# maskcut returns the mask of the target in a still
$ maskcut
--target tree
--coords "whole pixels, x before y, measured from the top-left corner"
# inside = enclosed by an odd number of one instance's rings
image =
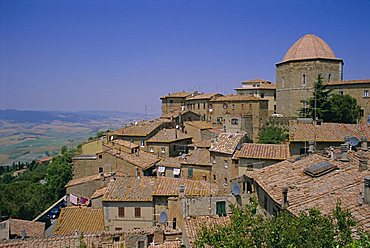
[[[341,95],[335,94],[330,97],[329,102],[330,110],[327,114],[325,120],[325,121],[341,123],[356,123],[357,121],[360,117],[360,113],[361,107],[357,104],[357,100],[352,97],[348,95]]]
[[[282,128],[274,124],[266,124],[262,129],[259,136],[259,143],[268,144],[279,144],[287,140],[288,139],[288,135],[285,129]]]
[[[313,96],[307,100],[303,100],[304,107],[300,109],[299,114],[299,116],[306,118],[319,119],[324,119],[330,108],[329,105],[329,99],[332,90],[327,88],[323,83],[323,79],[321,75],[319,74],[315,82],[314,83],[314,89]]]

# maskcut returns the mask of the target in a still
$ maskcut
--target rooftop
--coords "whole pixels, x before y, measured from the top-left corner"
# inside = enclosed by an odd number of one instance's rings
[[[139,145],[136,144],[129,141],[118,139],[111,141],[112,144],[117,145],[131,149],[135,148],[139,148]],[[107,145],[108,145],[111,143],[109,142]]]
[[[235,159],[242,158],[268,159],[275,160],[284,160],[290,157],[289,145],[287,144],[262,144],[250,143],[246,143],[244,144],[243,144],[240,150],[235,152],[234,157]]]
[[[169,97],[174,98],[185,98],[192,95],[196,95],[198,93],[193,93],[182,91],[184,92],[178,92],[170,93],[167,95],[160,97],[160,99],[171,98]]]
[[[62,209],[60,215],[58,219],[55,227],[54,234],[59,235],[64,235],[73,234],[77,231],[85,234],[92,233],[100,232],[104,231],[103,209],[94,209],[86,207],[76,207],[66,207]]]
[[[314,59],[318,58],[331,59],[336,59],[333,51],[329,45],[323,40],[319,37],[315,35],[311,34],[306,34],[293,44],[283,58],[283,62],[294,60]]]
[[[207,149],[196,148],[191,154],[186,157],[186,160],[183,161],[182,164],[194,165],[207,166],[212,166],[211,161],[210,155],[210,151]]]
[[[154,165],[160,159],[155,156],[155,155],[148,153],[144,151],[140,151],[136,154],[128,153],[118,150],[119,149],[109,148],[111,149],[107,149],[101,153],[107,153],[111,155],[126,161],[130,163],[143,169],[146,169]]]
[[[168,120],[164,119],[153,119],[155,120],[143,121],[139,122],[130,126],[119,129],[112,132],[111,134],[121,136],[142,136],[144,137],[148,135],[158,128],[159,128],[169,122]]]
[[[100,180],[101,180],[102,176],[104,176],[104,178],[111,177],[112,175],[112,173],[105,173],[101,175],[99,174],[92,175],[80,178],[70,180],[66,185],[65,187],[69,187],[77,185],[82,184],[93,181]]]
[[[180,248],[182,243],[181,241],[165,241],[164,243],[155,245],[151,245],[147,248]]]
[[[208,100],[216,96],[222,96],[222,94],[216,93],[209,93],[205,94],[201,94],[194,96],[190,96],[186,98],[187,101],[196,100]]]
[[[205,148],[209,149],[211,146],[211,139],[206,139],[208,140],[204,140],[190,144],[189,146],[194,147],[201,148]]]
[[[180,130],[174,129],[163,129],[155,135],[146,142],[166,143],[170,143],[181,140],[188,139],[192,139],[192,137],[186,134],[181,132]]]
[[[368,124],[353,124],[331,123],[321,123],[320,125],[316,125],[312,123],[308,123],[293,121],[289,121],[289,140],[292,142],[304,142],[308,141],[327,142],[343,142],[346,136],[359,138],[364,137],[370,138],[370,130]]]
[[[370,232],[370,205],[364,204],[361,208],[358,202],[359,196],[359,192],[364,192],[364,177],[370,175],[369,170],[359,171],[359,154],[350,150],[349,155],[350,162],[343,162],[326,157],[318,154],[314,154],[294,162],[290,162],[287,160],[259,170],[251,172],[253,178],[271,197],[278,205],[282,200],[282,187],[288,187],[288,205],[287,210],[297,216],[301,211],[305,211],[314,207],[319,208],[323,214],[330,214],[339,199],[342,203],[342,207],[351,211],[353,216],[363,227],[365,231]],[[306,174],[305,170],[311,171],[315,175]],[[370,158],[370,152],[366,152],[365,157]]]
[[[221,133],[218,137],[211,145],[210,151],[228,154],[233,154],[237,147],[242,141],[246,134],[242,133]]]
[[[45,223],[43,222],[32,221],[19,219],[13,219],[11,218],[1,223],[8,222],[9,224],[9,231],[10,235],[15,235],[19,237],[22,237],[22,231],[25,230],[27,238],[28,237],[43,237],[44,235],[45,227]]]
[[[202,130],[207,129],[212,129],[212,124],[210,122],[202,121],[185,121],[184,123],[185,125],[189,125],[197,128]]]
[[[107,187],[104,187],[96,190],[95,191],[91,196],[90,198],[93,199],[98,198],[102,196],[104,196],[105,193],[107,189]]]
[[[171,167],[175,168],[179,168],[181,167],[181,163],[183,160],[181,156],[177,157],[170,157],[164,158],[159,162],[157,164],[158,166]]]
[[[212,102],[225,102],[236,101],[234,102],[241,101],[267,101],[269,100],[258,98],[258,97],[243,95],[225,95],[227,96],[223,96],[215,97],[216,98],[209,100]]]
[[[152,201],[152,194],[155,188],[155,177],[143,177],[139,178],[135,177],[119,177],[115,181],[110,183],[103,198],[103,201],[126,201],[145,202]]]
[[[339,85],[348,85],[365,84],[370,84],[370,79],[362,79],[360,80],[346,80],[340,81],[328,82],[324,83],[324,85],[328,85],[332,86]]]

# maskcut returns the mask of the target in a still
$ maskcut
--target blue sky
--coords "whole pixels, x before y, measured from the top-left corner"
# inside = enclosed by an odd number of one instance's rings
[[[145,104],[149,112],[160,113],[160,96],[179,90],[228,93],[233,93],[243,79],[264,78],[275,82],[275,63],[279,62],[292,44],[306,33],[312,33],[324,39],[332,48],[336,56],[344,59],[344,79],[357,79],[370,78],[370,1],[266,1],[213,0],[209,1],[121,1],[68,0],[58,1],[29,1],[1,0],[0,5],[0,109],[9,108],[31,110],[110,110],[144,112]]]

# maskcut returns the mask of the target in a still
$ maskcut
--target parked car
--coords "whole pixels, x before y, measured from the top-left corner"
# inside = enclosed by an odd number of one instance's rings
[[[60,209],[59,207],[55,207],[53,208],[52,208],[48,215],[49,218],[51,219],[55,219],[59,217]]]

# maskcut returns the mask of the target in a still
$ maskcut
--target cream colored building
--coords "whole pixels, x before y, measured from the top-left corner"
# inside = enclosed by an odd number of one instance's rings
[[[185,101],[186,107],[187,109],[199,114],[200,118],[200,120],[205,121],[210,121],[210,111],[211,107],[210,100],[211,100],[216,97],[221,96],[222,96],[222,94],[214,93],[209,93],[207,94],[201,94],[193,96],[188,96]]]

